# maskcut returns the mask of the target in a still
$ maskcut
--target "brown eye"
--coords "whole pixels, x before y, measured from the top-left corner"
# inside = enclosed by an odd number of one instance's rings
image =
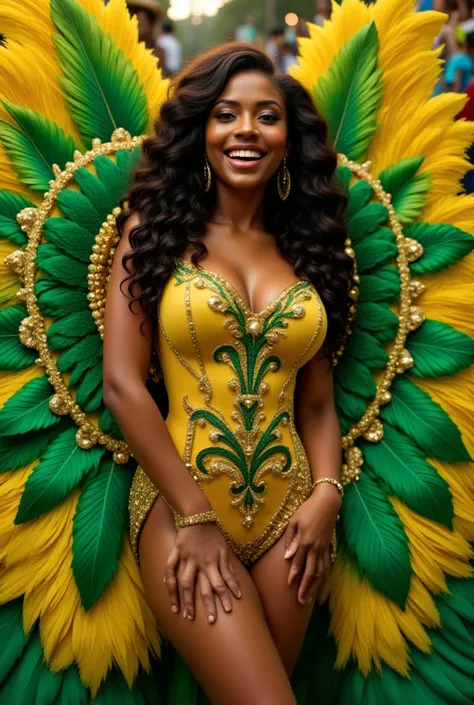
[[[264,121],[265,122],[275,123],[276,122],[280,120],[280,117],[275,114],[270,113],[259,116],[259,119]]]
[[[217,120],[228,121],[234,118],[235,116],[232,112],[228,111],[225,111],[220,113],[215,116]]]

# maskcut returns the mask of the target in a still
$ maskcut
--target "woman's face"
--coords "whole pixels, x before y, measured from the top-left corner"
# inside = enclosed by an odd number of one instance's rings
[[[212,108],[206,127],[206,153],[214,176],[231,188],[242,189],[252,189],[266,183],[277,170],[287,153],[287,122],[283,96],[266,74],[255,71],[236,74],[232,77]]]

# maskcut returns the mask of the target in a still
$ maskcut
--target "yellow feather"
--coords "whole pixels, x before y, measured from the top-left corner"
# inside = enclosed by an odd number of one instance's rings
[[[454,528],[468,541],[474,541],[474,469],[472,463],[465,463],[451,464],[445,463],[431,459],[430,462],[435,466],[439,473],[448,483],[453,499],[455,515],[454,524]]]
[[[35,194],[19,181],[17,173],[14,169],[12,164],[5,150],[4,146],[0,142],[0,189],[9,191],[24,196],[37,204],[41,202],[41,196]]]
[[[5,265],[4,260],[11,253],[19,248],[8,241],[4,239],[0,239],[0,294],[3,298],[8,296],[10,300],[3,304],[2,308],[8,305],[12,305],[19,302],[16,298],[16,294],[21,286],[21,283],[17,276],[12,272],[10,268]]]
[[[448,324],[454,327],[458,330],[468,335],[473,335],[473,324],[468,312],[474,310],[474,287],[472,283],[457,284],[447,287],[443,285],[442,277],[435,278],[436,284],[428,287],[423,295],[419,300],[419,304],[422,308],[427,318],[437,320]]]
[[[423,213],[423,220],[430,223],[448,223],[460,228],[474,235],[474,220],[473,216],[474,210],[474,194],[457,196],[449,195],[442,198],[438,198],[437,202],[431,202],[425,209]]]
[[[30,380],[44,375],[44,371],[35,365],[29,368],[15,372],[9,371],[0,371],[0,407]]]
[[[79,0],[80,4],[96,19],[103,30],[109,33],[115,43],[120,47],[127,59],[130,59],[139,76],[147,96],[150,119],[148,124],[147,133],[151,131],[161,105],[166,99],[169,85],[169,80],[161,78],[161,72],[157,67],[157,59],[143,42],[138,43],[138,30],[136,17],[131,18],[127,8],[125,0],[112,0],[106,5],[100,0]]]

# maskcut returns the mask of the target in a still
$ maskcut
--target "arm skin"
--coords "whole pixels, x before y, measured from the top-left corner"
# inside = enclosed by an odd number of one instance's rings
[[[129,237],[130,230],[138,224],[137,216],[132,216],[127,222],[114,259],[107,295],[104,330],[104,402],[116,419],[135,458],[168,502],[184,517],[209,510],[210,506],[204,494],[190,474],[172,441],[161,414],[146,386],[152,348],[151,324],[147,321],[140,331],[140,325],[144,319],[143,311],[136,303],[130,312],[127,283],[120,288],[120,284],[129,276],[121,264],[124,254],[130,250]]]
[[[290,520],[285,536],[285,559],[291,559],[288,581],[289,586],[296,579],[299,584],[297,600],[302,604],[311,602],[326,579],[330,568],[330,548],[333,529],[341,504],[341,498],[337,487],[329,483],[322,483],[315,487],[310,498],[299,507]],[[295,393],[295,419],[296,427],[306,452],[314,481],[326,477],[339,480],[341,461],[341,439],[339,423],[334,404],[332,369],[326,357],[317,355],[299,371]]]

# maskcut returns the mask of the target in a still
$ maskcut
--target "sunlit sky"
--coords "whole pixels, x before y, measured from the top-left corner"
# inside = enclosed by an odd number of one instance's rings
[[[226,0],[172,0],[168,12],[168,16],[173,20],[180,20],[185,19],[191,15],[198,16],[211,16],[216,14],[220,7],[225,4]]]

